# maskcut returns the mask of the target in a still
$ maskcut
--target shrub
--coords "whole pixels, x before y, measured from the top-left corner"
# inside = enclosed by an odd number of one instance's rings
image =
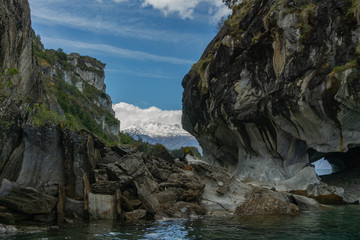
[[[36,103],[34,106],[35,110],[35,114],[32,116],[32,120],[35,126],[49,125],[58,124],[64,121],[65,119],[59,115],[56,111],[49,109],[47,105],[43,104]]]

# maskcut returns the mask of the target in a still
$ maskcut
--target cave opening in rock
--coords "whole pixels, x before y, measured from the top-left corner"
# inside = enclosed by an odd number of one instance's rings
[[[342,172],[349,169],[356,167],[360,164],[360,147],[354,147],[345,152],[332,152],[324,153],[318,152],[312,148],[309,152],[309,159],[311,163],[315,166],[315,171],[319,176],[324,175],[329,175],[335,173]]]
[[[331,164],[324,158],[322,158],[312,163],[314,165],[316,174],[319,176],[328,175],[334,172],[333,171]]]

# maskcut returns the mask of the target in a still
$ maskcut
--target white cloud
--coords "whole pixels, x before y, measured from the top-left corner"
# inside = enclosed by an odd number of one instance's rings
[[[181,121],[182,111],[180,110],[162,110],[158,108],[153,106],[146,109],[142,109],[138,107],[127,103],[121,102],[112,106],[115,112],[115,116],[121,121],[121,129],[125,129],[135,125],[136,126],[140,126],[146,123],[152,122],[156,122],[166,124],[177,124],[181,125]]]
[[[163,12],[165,16],[172,13],[178,13],[181,18],[185,19],[187,18],[192,19],[194,14],[195,9],[199,4],[204,3],[209,3],[208,9],[208,13],[214,15],[214,18],[217,18],[217,20],[221,17],[229,14],[232,12],[223,4],[222,0],[181,0],[183,1],[175,0],[144,0],[142,7],[150,6]]]
[[[95,44],[82,42],[63,39],[54,38],[42,37],[42,42],[46,44],[57,44],[65,49],[65,46],[80,49],[94,50],[103,53],[108,53],[122,58],[138,60],[144,61],[151,60],[149,61],[164,62],[174,64],[184,64],[191,65],[196,61],[166,56],[161,56],[144,52],[115,47],[110,45],[104,44]]]
[[[176,32],[167,30],[162,30],[150,28],[145,28],[142,24],[144,23],[137,23],[137,20],[133,19],[120,19],[121,24],[119,24],[112,19],[110,20],[105,20],[101,17],[98,16],[94,17],[81,16],[81,14],[76,15],[66,11],[61,10],[61,8],[55,10],[51,10],[51,6],[47,7],[46,3],[40,4],[42,2],[32,2],[32,9],[31,14],[33,22],[37,23],[70,27],[77,29],[85,30],[97,33],[105,33],[117,36],[131,37],[133,38],[167,42],[173,42],[196,41],[205,37],[201,34]],[[100,2],[104,0],[96,0]],[[118,0],[116,1],[122,2]]]
[[[173,13],[177,12],[182,18],[192,18],[194,10],[194,8],[198,5],[199,1],[195,0],[181,0],[183,1],[175,0],[145,0],[142,5],[144,7],[148,6],[152,6],[153,8],[161,10],[164,14],[165,16],[169,14],[169,13]]]

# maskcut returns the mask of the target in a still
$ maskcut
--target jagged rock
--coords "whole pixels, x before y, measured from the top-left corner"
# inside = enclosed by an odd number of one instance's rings
[[[172,164],[162,159],[152,158],[154,157],[150,156],[149,157],[145,159],[145,164],[151,175],[155,178],[162,182],[167,181],[168,177],[172,174],[173,171],[176,171],[176,167]]]
[[[296,214],[299,212],[299,208],[295,204],[291,203],[286,193],[275,192],[267,189],[258,188],[254,188],[248,195],[245,202],[242,205],[238,206],[235,213],[238,215],[258,215],[281,214]]]
[[[107,153],[106,154],[103,158],[102,156],[101,163],[104,164],[115,163],[116,161],[120,159],[120,158],[119,154],[113,151],[111,151]]]
[[[136,149],[128,145],[117,145],[119,146],[115,146],[111,147],[111,150],[115,152],[121,157],[126,156],[124,155],[136,153]]]
[[[133,179],[133,177],[126,174],[125,173],[125,172],[116,165],[114,164],[107,164],[100,167],[105,167],[109,180],[113,181],[117,181],[122,185],[128,185]]]
[[[14,188],[6,195],[0,195],[0,204],[8,208],[8,209],[18,211],[27,214],[32,215],[36,214],[49,213],[55,208],[57,202],[57,198],[51,196],[40,192],[32,188]]]
[[[138,196],[140,200],[141,200],[143,204],[145,209],[150,213],[152,214],[156,214],[159,210],[160,206],[158,199],[157,199],[148,192],[143,186],[136,183],[135,183],[137,191]]]
[[[126,220],[128,221],[132,221],[144,219],[146,216],[146,212],[147,214],[146,210],[142,209],[138,209],[131,212],[128,212],[124,214]]]
[[[150,193],[153,193],[158,190],[158,183],[154,180],[149,177],[145,176],[141,176],[136,178],[136,183],[140,185]]]
[[[158,158],[160,158],[172,163],[174,162],[174,158],[164,146],[160,144],[156,144],[155,147],[155,151],[154,156]]]
[[[304,185],[319,183],[315,176],[314,169],[306,168],[310,162],[337,153],[341,161],[345,162],[346,154],[359,148],[360,140],[359,68],[359,58],[356,52],[359,37],[358,24],[350,5],[344,0],[330,2],[325,0],[304,2],[298,1],[255,0],[245,1],[238,7],[206,49],[201,58],[184,78],[183,111],[182,123],[184,128],[197,138],[203,150],[203,159],[212,165],[225,167],[234,173],[241,180],[279,188],[286,190],[295,190]]]
[[[191,165],[195,171],[198,175],[201,183],[205,185],[203,192],[201,201],[201,205],[206,211],[208,215],[217,216],[227,216],[235,214],[236,207],[240,205],[245,202],[245,195],[253,188],[241,182],[231,173],[227,170],[223,168],[211,166],[205,163],[200,161],[196,161]]]
[[[136,153],[136,154],[127,155],[122,158],[116,163],[115,164],[119,167],[124,170],[126,174],[133,177],[138,177],[136,176],[142,175],[146,172],[148,172],[148,171],[145,165],[141,154],[140,153]]]

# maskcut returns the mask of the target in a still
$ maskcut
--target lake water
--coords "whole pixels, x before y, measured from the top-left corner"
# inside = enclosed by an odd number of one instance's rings
[[[151,239],[155,240],[168,239],[235,239],[329,239],[360,239],[360,206],[355,206],[330,206],[322,210],[304,212],[296,216],[270,216],[248,217],[216,218],[207,218],[200,220],[187,220],[183,219],[149,222],[141,222],[129,224],[125,224],[102,221],[98,221],[87,224],[70,224],[54,229],[49,230],[33,229],[33,233],[26,233],[14,235],[6,235],[0,236],[0,239],[39,239],[43,240],[52,239],[106,239],[110,240],[123,239]]]

